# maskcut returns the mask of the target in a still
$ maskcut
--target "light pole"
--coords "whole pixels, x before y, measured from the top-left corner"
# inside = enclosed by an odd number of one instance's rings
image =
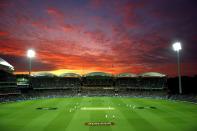
[[[31,63],[33,57],[34,59],[35,56],[35,51],[31,49],[30,48],[27,52],[27,56],[29,59],[29,77],[31,75],[31,71],[32,65],[31,66],[32,61]]]
[[[177,53],[177,59],[178,67],[178,71],[179,85],[179,93],[182,94],[182,88],[181,83],[181,79],[180,66],[180,60],[179,51],[182,49],[181,44],[180,42],[175,42],[173,45],[174,52],[175,50]]]

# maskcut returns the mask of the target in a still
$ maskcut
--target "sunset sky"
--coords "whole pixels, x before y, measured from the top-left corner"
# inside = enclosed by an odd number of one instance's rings
[[[181,71],[183,75],[197,75],[197,0],[0,0],[0,57],[4,59],[14,66],[16,73],[23,73],[28,71],[28,60],[26,56],[27,49],[31,48],[36,51],[36,56],[32,62],[32,71],[52,71],[57,74],[64,72],[74,72],[82,74],[92,71],[102,71],[115,74],[123,72],[140,73],[152,71],[164,73],[170,76],[175,76],[177,73],[177,55],[172,49],[172,43],[178,41],[182,43],[183,49],[181,52]]]

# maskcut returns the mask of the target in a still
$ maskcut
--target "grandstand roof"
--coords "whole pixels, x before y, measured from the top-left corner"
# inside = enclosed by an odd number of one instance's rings
[[[51,73],[45,72],[44,72],[41,72],[33,74],[34,77],[54,77],[57,76]]]
[[[76,77],[74,78],[80,77],[80,75],[75,73],[65,73],[58,75],[61,77]]]
[[[14,67],[6,61],[4,59],[0,58],[0,70],[3,70],[7,72],[13,72],[14,71]]]
[[[115,76],[117,77],[137,77],[137,75],[132,73],[121,73],[117,75]]]
[[[88,76],[106,76],[111,77],[113,75],[108,73],[102,72],[93,72],[83,75],[87,77]]]
[[[167,77],[165,76],[167,75],[156,72],[145,72],[147,73],[143,73],[138,76],[145,77]]]

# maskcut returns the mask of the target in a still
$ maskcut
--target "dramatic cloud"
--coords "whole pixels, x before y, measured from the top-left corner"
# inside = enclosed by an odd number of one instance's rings
[[[143,0],[139,1],[133,0],[97,0],[67,1],[61,0],[57,1],[47,0],[42,1],[38,0],[31,1],[17,0],[13,1],[9,0],[1,0],[0,5],[0,56],[15,66],[16,72],[26,72],[27,61],[26,54],[27,49],[32,48],[36,50],[36,57],[33,63],[33,71],[51,71],[58,70],[62,71],[69,70],[74,72],[83,73],[94,71],[106,71],[114,74],[124,72],[139,73],[153,71],[164,73],[172,77],[177,74],[176,52],[172,50],[171,44],[178,40],[182,42],[183,50],[181,51],[182,75],[195,75],[197,72],[197,56],[196,52],[197,48],[197,36],[196,32],[197,28],[197,2],[193,0],[188,1],[184,0]]]
[[[62,12],[55,8],[47,8],[47,10],[46,10],[48,14],[55,17],[64,18],[64,14]]]
[[[8,32],[2,31],[0,31],[0,37],[7,36],[8,34]]]

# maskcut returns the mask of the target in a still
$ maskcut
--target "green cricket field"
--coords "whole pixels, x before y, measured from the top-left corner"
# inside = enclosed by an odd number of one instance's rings
[[[3,103],[0,104],[0,131],[197,131],[197,105],[192,103],[176,101],[156,99],[144,98],[113,97],[71,97],[69,98],[53,98],[45,99],[29,100],[17,102]]]

